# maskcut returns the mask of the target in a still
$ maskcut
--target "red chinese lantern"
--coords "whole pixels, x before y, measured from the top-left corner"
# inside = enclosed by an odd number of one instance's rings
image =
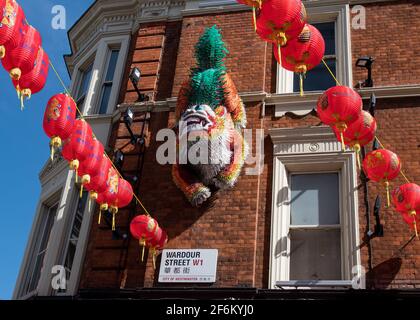
[[[21,107],[23,110],[23,99],[30,99],[31,95],[37,93],[43,89],[46,83],[48,74],[49,66],[49,58],[46,52],[42,48],[41,47],[38,52],[36,60],[33,69],[28,73],[22,75],[19,80],[13,80],[13,83],[16,89],[21,100]]]
[[[101,158],[100,163],[96,174],[90,177],[90,182],[83,185],[88,190],[90,194],[89,199],[89,207],[92,200],[97,200],[100,194],[101,194],[105,191],[107,187],[108,173],[112,165],[109,159],[103,154]],[[101,222],[101,215],[99,215],[98,224],[102,223]]]
[[[325,91],[320,97],[317,103],[317,112],[320,119],[324,124],[331,126],[340,133],[341,141],[343,150],[345,149],[344,142],[344,133],[347,129],[349,125],[355,122],[360,117],[363,103],[359,94],[351,88],[344,86],[335,86]]]
[[[361,166],[360,161],[360,152],[361,148],[371,142],[375,137],[377,126],[376,120],[372,116],[369,112],[363,110],[357,120],[348,126],[347,130],[343,133],[344,143],[346,145],[353,149],[356,153],[359,170]],[[337,129],[333,128],[338,140],[341,141],[341,134]]]
[[[158,228],[159,227],[157,221],[151,217],[147,215],[139,215],[132,220],[130,224],[130,231],[133,237],[139,240],[139,243],[142,248],[142,255],[141,260],[144,261],[144,252],[146,244],[155,238]]]
[[[101,142],[94,138],[93,138],[89,147],[88,154],[86,158],[79,164],[78,174],[82,177],[80,193],[80,196],[82,196],[83,186],[91,182],[91,177],[98,175],[100,168],[104,155],[104,148]]]
[[[163,250],[163,249],[166,244],[168,240],[168,238],[167,234],[164,230],[159,227],[158,227],[155,235],[148,243],[151,248],[153,260],[153,264],[154,270],[156,267],[156,257],[159,250]]]
[[[92,130],[89,124],[84,120],[76,119],[71,135],[64,141],[62,150],[62,154],[64,158],[68,161],[70,165],[70,169],[75,171],[76,182],[77,180],[79,164],[83,161],[88,157],[89,153],[89,149],[92,143]]]
[[[8,50],[8,54],[2,59],[3,66],[9,73],[13,80],[19,80],[22,74],[28,73],[33,69],[35,61],[37,57],[38,51],[41,45],[41,37],[38,31],[32,26],[28,26],[21,37],[17,46],[13,49],[9,50],[6,45],[6,50]]]
[[[62,144],[62,141],[66,140],[71,134],[75,123],[76,113],[76,105],[73,99],[68,94],[56,94],[48,102],[43,120],[43,128],[48,137],[51,138],[50,144],[51,148],[51,160],[53,160],[55,149],[59,148]]]
[[[99,219],[99,224],[101,219],[101,212],[109,209],[111,205],[117,201],[120,178],[118,173],[110,162],[111,165],[107,173],[106,183],[106,187],[104,191],[98,194],[96,201],[100,206]],[[115,231],[115,226],[113,222],[113,229]]]
[[[289,40],[285,46],[281,47],[281,56],[280,58],[278,50],[274,50],[276,60],[287,70],[298,73],[300,76],[300,92],[303,96],[303,80],[306,72],[314,68],[322,61],[325,51],[325,42],[320,32],[313,26],[307,23],[297,38]]]
[[[367,177],[371,180],[385,185],[387,194],[387,208],[390,204],[389,185],[389,181],[393,180],[399,175],[401,168],[401,163],[399,157],[394,153],[388,150],[384,149],[379,149],[371,152],[367,154],[363,162],[363,169]]]
[[[395,206],[397,211],[401,213],[405,222],[415,229],[417,238],[418,236],[417,227],[417,223],[420,217],[417,213],[418,211],[420,214],[420,186],[414,183],[407,183],[395,189],[392,194],[393,202]]]
[[[118,209],[121,208],[125,207],[129,205],[133,198],[133,191],[132,187],[130,183],[124,179],[119,179],[118,186],[118,190],[116,198],[112,201],[109,202],[110,210],[112,214],[113,218],[112,223],[112,230],[115,230],[115,216],[118,212]]]
[[[256,29],[257,33],[263,40],[277,44],[277,56],[281,59],[280,48],[286,45],[289,40],[298,38],[306,24],[307,17],[305,8],[301,0],[265,0],[262,5],[256,24]]]
[[[23,25],[26,28],[25,16],[23,10],[16,1],[12,0],[0,0],[0,59],[4,59],[6,52],[6,45],[8,50],[14,49],[18,44],[20,37],[22,34],[21,30]]]

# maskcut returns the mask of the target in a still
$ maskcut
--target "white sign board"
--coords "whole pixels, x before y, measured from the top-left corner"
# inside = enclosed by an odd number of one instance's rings
[[[218,251],[217,249],[163,249],[159,274],[159,282],[168,283],[212,283],[216,282],[216,275]]]

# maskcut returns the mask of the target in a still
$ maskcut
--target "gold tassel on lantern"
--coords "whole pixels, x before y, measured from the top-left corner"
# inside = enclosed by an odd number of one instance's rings
[[[144,257],[145,251],[146,242],[144,238],[140,238],[142,239],[139,239],[139,243],[140,247],[142,247],[141,261],[143,262],[144,261]]]
[[[389,186],[390,184],[388,180],[385,180],[384,185],[386,189],[387,201],[386,208],[389,208],[390,206],[390,193]]]
[[[345,150],[344,136],[343,134],[346,129],[347,129],[347,125],[343,122],[340,122],[335,125],[335,126],[338,131],[340,134],[341,144],[343,153]]]
[[[98,222],[99,226],[101,223],[102,211],[104,211],[108,210],[108,204],[102,204],[100,207]]]
[[[53,137],[50,142],[51,154],[51,161],[53,161],[55,153],[55,149],[58,149],[62,144],[61,138],[57,136],[55,137]]]
[[[153,269],[156,270],[156,249],[154,248],[152,248],[152,255]]]
[[[118,208],[113,206],[111,206],[110,211],[111,209],[112,219],[112,231],[115,231],[116,229],[116,215],[118,212]]]
[[[416,219],[416,212],[417,211],[413,210],[409,212],[409,215],[413,217],[413,225],[415,230],[415,234],[417,238],[419,238],[418,233]]]
[[[360,171],[361,169],[361,165],[360,152],[361,148],[359,143],[357,143],[353,145],[353,150],[354,150],[356,154],[357,166]]]
[[[75,171],[75,182],[78,183],[78,175],[79,161],[77,160],[72,160],[70,163],[70,169],[74,171]]]

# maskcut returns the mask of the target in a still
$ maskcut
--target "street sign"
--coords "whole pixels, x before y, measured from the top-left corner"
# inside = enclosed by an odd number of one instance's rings
[[[159,282],[168,283],[212,283],[216,282],[216,275],[218,251],[217,249],[163,249],[159,274]]]

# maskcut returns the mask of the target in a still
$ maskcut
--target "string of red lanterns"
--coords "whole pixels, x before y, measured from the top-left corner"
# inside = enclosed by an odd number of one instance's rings
[[[42,48],[42,40],[38,31],[32,26],[28,24],[23,10],[19,4],[14,0],[0,0],[0,12],[4,13],[0,26],[0,59],[5,70],[9,73],[20,100],[22,111],[24,107],[24,99],[30,99],[32,94],[36,94],[44,88],[48,74],[49,62],[49,57]]]
[[[263,40],[273,44],[275,58],[280,65],[287,70],[298,73],[300,77],[300,94],[303,95],[303,82],[306,72],[314,68],[322,61],[337,84],[324,92],[320,97],[317,104],[317,112],[321,121],[332,128],[341,144],[344,152],[346,145],[356,152],[358,168],[363,170],[365,174],[369,179],[385,186],[387,197],[387,207],[390,207],[390,182],[402,174],[409,184],[397,188],[393,192],[393,201],[394,205],[405,221],[417,231],[416,222],[418,218],[417,213],[420,208],[420,187],[415,184],[411,184],[401,170],[401,163],[399,157],[391,151],[384,148],[370,152],[366,156],[361,167],[360,160],[360,148],[376,139],[377,122],[368,112],[362,110],[363,104],[362,99],[356,91],[349,87],[340,85],[334,74],[323,59],[325,51],[325,42],[320,32],[313,26],[306,23],[307,17],[305,7],[300,0],[237,0],[237,2],[253,7],[254,25],[257,33]]]

